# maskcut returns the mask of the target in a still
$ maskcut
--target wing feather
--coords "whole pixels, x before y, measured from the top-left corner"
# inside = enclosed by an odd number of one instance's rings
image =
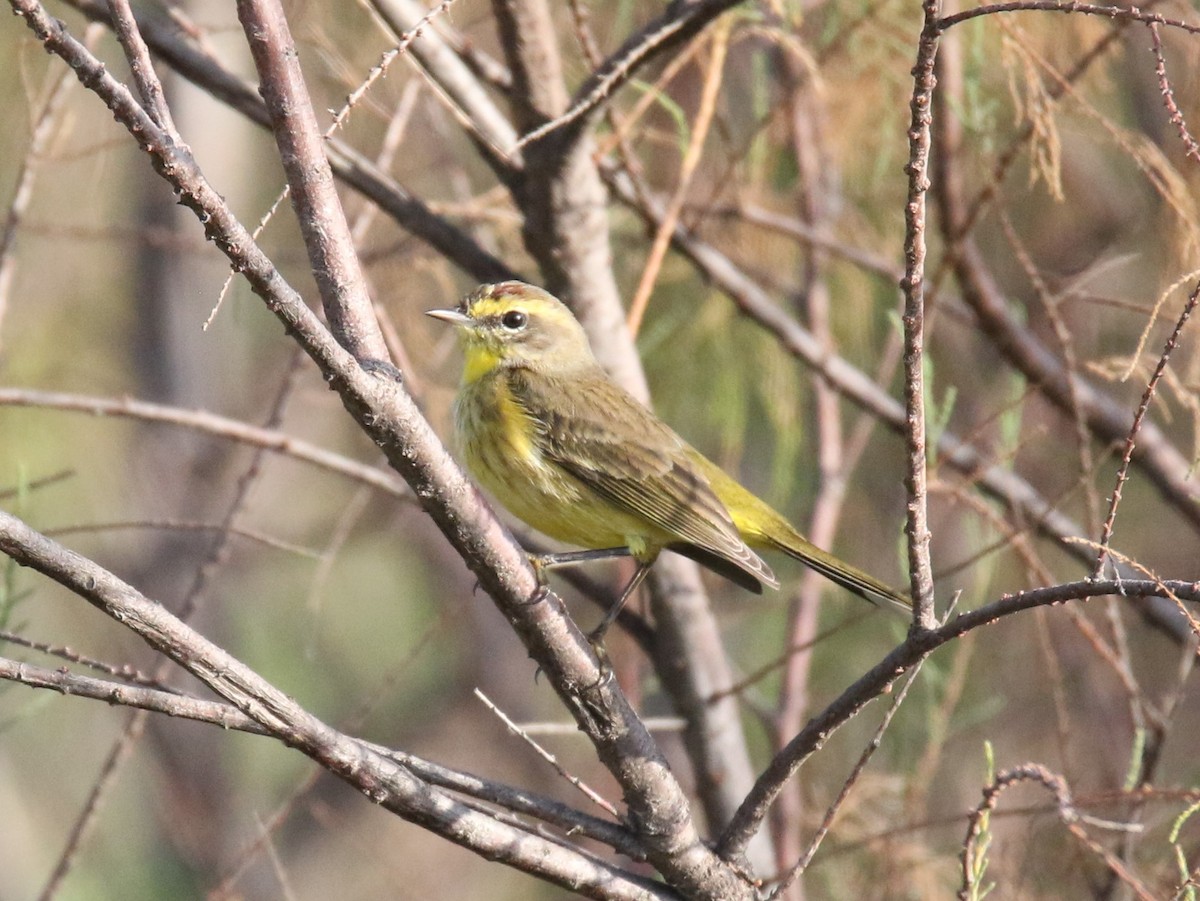
[[[777,587],[778,583],[768,566],[747,546],[704,473],[691,460],[687,443],[597,368],[595,372],[574,373],[568,381],[544,374],[511,369],[509,387],[517,401],[532,412],[542,426],[539,438],[543,455],[559,465],[593,491],[671,537],[665,546],[687,554],[690,545],[700,552],[691,555],[730,578],[750,586],[727,569],[714,565],[713,557],[724,560],[755,580]]]

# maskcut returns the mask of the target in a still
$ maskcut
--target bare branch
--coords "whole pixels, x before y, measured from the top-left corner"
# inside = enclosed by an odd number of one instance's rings
[[[161,423],[194,430],[251,446],[266,449],[354,480],[396,497],[412,498],[411,489],[392,473],[345,457],[279,431],[262,428],[201,410],[190,410],[127,398],[115,399],[14,388],[0,388],[0,407],[6,406],[61,410],[97,416],[117,416],[141,421]]]
[[[1140,580],[1104,580],[1066,583],[1011,595],[958,616],[931,631],[911,632],[908,638],[853,684],[805,726],[772,761],[721,838],[717,849],[722,856],[736,855],[754,833],[782,786],[828,738],[836,729],[855,716],[870,702],[887,690],[893,682],[940,646],[973,630],[1024,610],[1076,600],[1115,595],[1130,598],[1145,596],[1174,597],[1195,603],[1200,601],[1200,582]]]
[[[984,790],[982,803],[971,814],[962,856],[964,883],[957,897],[964,900],[971,897],[974,884],[974,866],[977,856],[976,842],[984,815],[994,810],[1000,796],[1007,788],[1024,781],[1038,782],[1055,795],[1059,818],[1072,834],[1086,847],[1102,859],[1124,884],[1132,890],[1141,901],[1154,901],[1157,895],[1135,877],[1118,858],[1091,838],[1082,827],[1082,821],[1089,819],[1077,811],[1065,779],[1039,764],[1028,763],[1002,771]],[[1121,828],[1123,824],[1102,824],[1112,828]]]
[[[873,379],[838,355],[829,353],[807,328],[790,316],[767,292],[718,249],[695,236],[682,225],[677,225],[672,241],[705,277],[714,281],[749,318],[778,338],[780,344],[846,397],[900,435],[905,433],[906,421],[905,408],[883,390]],[[937,450],[940,460],[972,478],[982,490],[1012,510],[1042,534],[1056,541],[1067,553],[1089,568],[1094,557],[1073,540],[1086,534],[1083,529],[1010,468],[994,464],[947,428],[939,432]],[[1154,626],[1178,641],[1190,641],[1190,630],[1168,601],[1149,596],[1139,608]],[[644,208],[627,176],[608,169],[605,176],[621,200],[638,210],[652,222],[659,222],[663,213],[663,203],[650,195]]]
[[[884,735],[919,674],[923,661],[921,659],[909,672],[909,676],[889,707],[869,742],[862,752],[835,799],[826,812],[819,827],[801,857],[786,874],[770,897],[771,899],[780,898],[787,889],[808,867],[831,827],[836,816],[871,759],[880,746]]]
[[[15,518],[0,510],[0,552],[58,582],[140,636],[146,643],[174,661],[275,737],[305,754],[382,806],[478,853],[575,890],[588,885],[590,897],[645,899],[665,896],[652,885],[547,839],[505,825],[457,801],[417,777],[412,771],[329,727],[233,657],[101,567],[34,532]],[[149,689],[123,688],[120,697],[135,697],[147,703],[159,702],[145,694]]]
[[[290,197],[297,215],[327,319],[336,338],[358,359],[387,360],[387,350],[375,316],[348,225],[334,187],[332,172],[325,154],[324,143],[299,66],[298,56],[281,6],[274,0],[238,0],[238,12],[260,76],[260,91],[272,121],[272,129],[291,190]]]
[[[933,575],[929,548],[931,539],[927,505],[927,484],[924,349],[925,319],[925,234],[926,196],[929,186],[930,125],[932,120],[932,102],[935,83],[934,70],[939,41],[937,19],[941,8],[939,0],[925,0],[922,4],[924,24],[919,40],[917,58],[914,68],[914,89],[910,103],[909,158],[906,168],[909,177],[908,198],[905,210],[905,275],[901,283],[905,298],[903,319],[905,330],[904,358],[907,456],[906,479],[908,494],[906,531],[913,603],[913,630],[929,631],[935,624]]]
[[[629,37],[615,53],[592,73],[576,93],[576,100],[564,113],[523,136],[515,148],[520,149],[543,140],[555,132],[555,140],[570,144],[586,133],[591,121],[614,92],[651,60],[691,39],[719,15],[739,4],[742,0],[677,0],[660,16]]]
[[[114,30],[124,50],[129,63],[133,79],[144,107],[155,123],[176,141],[180,140],[172,119],[161,83],[152,65],[148,49],[139,31],[128,0],[108,0],[108,5],[112,18]]]
[[[397,183],[362,154],[342,141],[331,139],[325,145],[330,164],[337,176],[377,204],[399,224],[479,280],[498,281],[518,277],[513,269],[489,253],[467,234],[442,217],[433,213],[428,206]],[[141,31],[152,50],[180,73],[260,126],[267,127],[269,119],[265,104],[252,85],[222,67],[215,59],[181,37],[179,33],[154,18],[137,20]],[[96,21],[109,22],[107,10],[101,0],[68,0],[81,12]]]
[[[336,343],[280,275],[185,154],[160,132],[117,81],[33,0],[11,0],[44,44],[73,67],[83,83],[101,96],[117,118],[136,138],[159,170],[179,192],[183,203],[198,213],[209,234],[319,367],[353,416],[409,482],[431,516],[463,556],[520,636],[594,745],[601,760],[622,785],[631,818],[647,841],[648,857],[671,884],[696,897],[732,899],[749,897],[751,889],[737,872],[721,863],[701,842],[681,787],[671,776],[665,760],[617,685],[605,679],[587,642],[553,596],[541,589],[524,553],[464,479],[401,384],[370,375]]]
[[[1146,12],[1136,7],[1122,7],[1073,2],[1057,2],[1053,0],[1014,0],[1014,2],[988,4],[941,18],[936,24],[939,30],[944,31],[971,19],[1011,12],[1041,11],[1074,14],[1094,15],[1118,21],[1134,21],[1171,27],[1193,34],[1200,34],[1200,26],[1180,20],[1165,17],[1157,13]]]
[[[229,703],[187,696],[175,691],[113,682],[56,669],[52,670],[23,662],[0,658],[0,678],[33,688],[44,688],[69,696],[97,700],[112,705],[125,706],[266,737],[272,734],[266,727]],[[433,785],[458,792],[472,798],[501,806],[512,812],[535,817],[572,833],[602,842],[632,859],[644,859],[644,853],[634,837],[622,826],[581,812],[548,797],[439,765],[417,756],[376,744],[359,741],[362,746],[387,757]]]
[[[1117,509],[1121,499],[1123,487],[1128,477],[1130,464],[1135,450],[1138,435],[1158,385],[1164,374],[1171,355],[1176,348],[1182,331],[1200,300],[1200,283],[1190,294],[1176,323],[1168,338],[1160,355],[1153,374],[1149,380],[1130,427],[1115,484],[1110,499],[1109,511],[1105,520],[1100,540],[1100,548],[1093,573],[1093,578],[1102,575],[1109,550],[1109,545],[1115,525]]]
[[[506,180],[524,166],[522,155],[508,151],[516,143],[516,131],[493,101],[474,73],[436,29],[429,29],[411,44],[411,54],[444,95],[453,103],[456,113],[464,118],[484,157],[502,179]],[[372,0],[373,8],[397,36],[410,31],[426,12],[421,5],[413,0]]]

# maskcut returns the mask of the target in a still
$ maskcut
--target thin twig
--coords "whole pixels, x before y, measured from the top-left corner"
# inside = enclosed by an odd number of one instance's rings
[[[935,80],[934,71],[940,38],[937,22],[941,7],[940,0],[923,0],[922,7],[924,21],[913,71],[914,87],[910,103],[911,121],[909,130],[908,199],[905,209],[905,275],[900,284],[905,298],[903,317],[905,338],[904,353],[906,428],[906,485],[908,490],[906,531],[913,603],[913,630],[930,630],[936,623],[927,502],[927,465],[924,356],[925,324],[924,304],[926,241],[926,197],[929,186],[930,131]]]
[[[131,685],[155,689],[173,694],[178,694],[177,690],[168,686],[161,681],[129,665],[116,666],[82,654],[69,647],[35,641],[25,636],[0,629],[0,644],[7,643],[22,647],[112,676]],[[66,674],[61,668],[55,672]]]
[[[145,520],[111,521],[45,528],[42,532],[53,538],[71,534],[148,529],[182,532],[205,533],[224,533],[260,544],[266,547],[309,559],[319,560],[323,556],[320,551],[280,539],[257,530],[225,523],[214,523],[167,519],[149,519]]]
[[[277,0],[237,0],[238,15],[260,78],[259,88],[272,123],[272,131],[287,178],[310,264],[332,334],[358,360],[386,360],[387,350],[373,312],[370,296],[344,212],[337,196],[323,138],[317,124],[316,115],[299,66],[299,59],[284,12]]]
[[[1155,59],[1155,70],[1164,104],[1169,116],[1169,121],[1177,128],[1180,138],[1184,145],[1186,155],[1195,162],[1200,163],[1200,145],[1192,135],[1182,113],[1175,100],[1174,91],[1167,75],[1159,22],[1153,21],[1147,26],[1151,36],[1151,49]]]
[[[1134,7],[1120,7],[1074,2],[1058,2],[1054,0],[1014,0],[1014,2],[987,4],[941,18],[935,25],[942,32],[975,18],[1011,12],[1041,11],[1074,14],[1095,15],[1118,21],[1130,21],[1161,25],[1182,30],[1190,34],[1200,34],[1200,25],[1166,17]]]
[[[1130,580],[1122,579],[1065,583],[1016,593],[956,616],[933,630],[913,632],[898,646],[858,679],[806,725],[770,763],[719,840],[718,851],[722,856],[735,856],[755,832],[782,787],[835,730],[857,715],[868,703],[881,695],[897,679],[940,646],[978,627],[1025,610],[1064,602],[1118,594],[1128,598],[1144,594],[1171,598],[1178,601],[1200,602],[1200,583],[1150,579]]]
[[[658,275],[670,244],[671,237],[702,155],[705,142],[715,114],[719,91],[724,79],[724,65],[729,43],[731,22],[723,20],[722,24],[713,30],[711,49],[697,113],[680,166],[675,188],[653,238],[639,281],[632,298],[627,316],[627,325],[631,334],[637,335]]]
[[[1108,513],[1103,526],[1093,574],[1098,579],[1103,573],[1115,524],[1117,510],[1127,478],[1137,442],[1137,437],[1158,385],[1162,378],[1171,355],[1177,345],[1183,329],[1200,299],[1200,283],[1197,283],[1187,300],[1173,329],[1166,341],[1153,374],[1148,382],[1128,432],[1120,465],[1111,497]]]
[[[113,28],[129,62],[132,76],[143,106],[154,122],[177,142],[182,141],[173,122],[162,85],[153,66],[148,49],[139,29],[128,0],[107,0],[113,23]]]
[[[777,888],[770,894],[769,899],[779,898],[800,875],[805,872],[832,826],[833,822],[868,763],[880,746],[883,736],[920,672],[925,659],[921,659],[912,669],[908,678],[896,695],[868,744],[863,750],[836,797],[825,813],[821,823],[808,846],[792,868],[787,872]]]
[[[657,19],[650,23],[639,33],[633,36],[599,69],[591,75],[576,95],[578,99],[566,112],[524,135],[513,147],[514,151],[520,150],[554,132],[569,127],[576,135],[585,132],[582,123],[642,66],[657,54],[693,36],[724,11],[737,5],[740,0],[693,0],[683,3],[673,4]]]
[[[905,434],[906,418],[905,408],[889,395],[873,378],[827,348],[795,318],[788,315],[767,291],[717,248],[677,226],[673,239],[677,248],[703,276],[717,284],[748,318],[775,336],[783,349],[799,359],[846,397],[896,433]],[[1068,542],[1086,531],[1058,509],[1053,499],[1048,499],[1008,466],[998,465],[948,428],[938,433],[937,453],[940,464],[948,465],[974,479],[982,491],[1014,511],[1040,533],[1054,541],[1081,562],[1090,567],[1094,558],[1079,546]],[[605,175],[615,194],[651,222],[657,222],[662,206],[653,195],[639,193],[627,177],[608,168]],[[1138,608],[1147,621],[1177,642],[1189,640],[1190,632],[1164,603],[1151,603]]]
[[[58,121],[58,115],[68,95],[70,87],[76,83],[69,70],[65,70],[54,80],[44,103],[33,118],[31,133],[15,179],[13,193],[3,225],[0,229],[0,359],[4,348],[3,333],[8,301],[16,270],[17,260],[13,251],[15,241],[31,202],[43,154]],[[89,26],[83,38],[85,45],[92,46],[101,33],[97,26]]]
[[[545,761],[551,765],[565,780],[577,789],[593,803],[614,817],[620,819],[621,815],[614,805],[561,765],[555,756],[535,741],[528,732],[509,718],[505,713],[490,700],[482,690],[476,688],[473,693],[485,706],[505,724],[509,731],[523,740]]]
[[[1139,825],[1101,821],[1080,813],[1076,808],[1065,780],[1040,764],[1028,763],[1001,771],[983,791],[983,800],[971,815],[961,857],[963,881],[958,897],[964,901],[971,897],[978,862],[976,845],[985,816],[993,811],[1002,793],[1015,784],[1030,781],[1038,783],[1054,794],[1060,820],[1077,839],[1105,862],[1109,869],[1143,901],[1153,901],[1157,897],[1110,851],[1091,838],[1080,824],[1086,822],[1105,828],[1118,830],[1141,829]]]
[[[668,896],[661,887],[551,840],[506,825],[465,805],[405,767],[325,724],[237,659],[102,567],[42,536],[9,514],[0,510],[0,552],[54,580],[132,630],[149,645],[169,657],[280,740],[303,753],[390,811],[417,822],[447,839],[496,860],[565,887],[602,883],[617,897],[633,899]]]
[[[0,678],[30,687],[52,690],[67,696],[83,698],[160,713],[169,716],[251,734],[269,736],[269,730],[231,704],[143,686],[131,686],[0,657]],[[358,741],[363,747],[387,757],[435,785],[526,815],[536,817],[567,831],[605,843],[634,860],[644,859],[644,854],[631,834],[622,826],[575,810],[551,798],[440,765],[408,753],[373,743]],[[319,766],[313,771],[319,775],[326,771]]]
[[[177,426],[210,434],[250,446],[263,448],[358,481],[395,497],[412,497],[410,488],[393,473],[370,466],[316,446],[306,441],[275,430],[265,429],[205,411],[180,408],[127,398],[120,399],[34,390],[0,387],[0,405],[62,410],[100,416],[116,416]]]

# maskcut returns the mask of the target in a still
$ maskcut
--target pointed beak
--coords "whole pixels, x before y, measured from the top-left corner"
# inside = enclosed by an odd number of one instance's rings
[[[472,324],[473,320],[463,313],[457,310],[441,309],[427,310],[425,315],[462,327],[467,326]]]

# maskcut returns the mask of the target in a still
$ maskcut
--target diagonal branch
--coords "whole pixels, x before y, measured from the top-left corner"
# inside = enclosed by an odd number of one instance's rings
[[[238,0],[238,13],[260,77],[260,92],[265,103],[290,189],[290,194],[328,322],[334,335],[357,359],[387,360],[388,352],[374,312],[348,224],[334,187],[333,175],[325,155],[324,143],[299,64],[299,59],[282,7],[274,0]]]
[[[1131,461],[1137,445],[1137,438],[1172,353],[1176,349],[1182,332],[1200,299],[1200,285],[1197,285],[1189,295],[1173,329],[1167,340],[1132,421],[1113,490],[1110,497],[1109,511],[1103,526],[1093,576],[1098,577],[1103,574],[1110,550],[1109,546],[1115,525],[1117,510],[1128,475]]]
[[[609,228],[608,196],[593,156],[590,130],[573,137],[565,133],[532,143],[524,151],[526,165],[512,192],[523,215],[524,244],[538,263],[548,288],[571,304],[604,367],[629,391],[644,400],[648,395],[645,378],[626,324],[614,273]],[[719,629],[695,564],[670,555],[657,563],[651,575],[651,602],[657,627],[654,664],[675,708],[688,720],[685,742],[708,817],[715,829],[727,820],[754,777],[744,731],[733,698],[711,705],[707,698],[726,691],[732,680]],[[527,127],[561,111],[566,96],[556,88],[562,77],[551,31],[545,26],[546,4],[540,0],[496,0],[495,5],[514,85],[510,98],[518,124]],[[525,85],[530,93],[523,97],[516,86]],[[765,862],[765,855],[756,855],[755,863]]]
[[[553,136],[553,141],[567,148],[582,139],[614,93],[652,60],[690,40],[721,14],[740,4],[743,0],[675,0],[663,13],[626,39],[618,50],[599,66],[584,82],[576,92],[574,101],[565,112],[524,135],[516,146],[521,149]]]
[[[782,787],[835,731],[855,716],[871,701],[885,693],[894,682],[939,647],[972,631],[1022,611],[1066,602],[1113,595],[1131,598],[1157,596],[1200,604],[1200,583],[1170,580],[1112,580],[1082,581],[1045,587],[1013,594],[963,614],[930,631],[911,631],[906,639],[809,722],[770,763],[719,842],[718,851],[725,858],[735,857],[754,834]]]
[[[156,713],[256,735],[273,736],[265,726],[229,703],[199,698],[173,691],[82,675],[61,668],[53,669],[0,657],[0,678],[30,687],[51,690],[67,696],[85,698]],[[535,817],[571,833],[600,841],[634,860],[644,859],[644,851],[627,829],[610,821],[581,812],[549,797],[440,765],[415,755],[356,739],[359,744],[400,764],[431,785],[455,791],[472,798],[500,806],[515,813]]]
[[[430,209],[359,152],[335,137],[326,142],[330,164],[338,177],[374,202],[400,225],[474,278],[485,281],[498,281],[518,277],[512,268],[488,252],[468,234]],[[264,102],[252,85],[223,67],[219,62],[182,37],[178,31],[168,27],[156,17],[137,17],[139,29],[152,51],[183,76],[262,127],[269,127],[269,118]],[[67,0],[90,20],[111,24],[106,6],[98,0]]]
[[[49,50],[65,59],[86,87],[98,94],[177,192],[182,203],[197,213],[208,234],[312,359],[365,432],[383,449],[390,463],[406,478],[425,508],[478,577],[479,581],[512,625],[623,790],[631,821],[647,844],[647,857],[669,882],[692,898],[748,899],[753,890],[736,870],[720,861],[700,840],[686,797],[663,756],[614,680],[606,679],[584,636],[565,614],[560,600],[540,588],[524,553],[462,476],[401,384],[368,374],[330,335],[276,269],[197,169],[193,160],[154,124],[122,85],[34,0],[9,0]]]
[[[515,129],[492,99],[478,78],[435,28],[424,31],[411,45],[411,54],[437,87],[453,104],[457,115],[464,120],[481,154],[502,181],[509,181],[515,172],[523,168],[524,161],[520,154],[508,152],[516,144],[517,135]],[[372,0],[371,6],[397,35],[408,32],[428,12],[415,0]]]
[[[22,565],[28,566],[49,577],[138,634],[145,642],[177,663],[276,738],[297,749],[387,809],[471,850],[566,887],[603,886],[605,892],[591,891],[591,897],[643,899],[666,896],[646,882],[553,841],[511,827],[468,806],[417,777],[411,770],[326,725],[237,659],[200,635],[166,610],[91,561],[38,534],[16,518],[0,510],[0,550]]]
[[[1097,439],[1106,445],[1123,446],[1134,418],[1126,405],[1092,381],[1075,372],[1030,328],[1020,321],[1009,299],[996,281],[971,231],[985,199],[982,195],[973,206],[965,199],[964,174],[954,152],[955,130],[941,127],[934,129],[933,139],[940,169],[934,192],[940,230],[949,249],[947,258],[966,302],[976,317],[982,332],[1000,354],[1050,401],[1068,416],[1080,416]],[[1145,421],[1140,428],[1132,462],[1160,492],[1160,496],[1195,530],[1200,530],[1200,491],[1192,478],[1192,465],[1157,424]],[[1165,21],[1157,14],[1130,10],[1112,13],[1120,21],[1142,20]],[[943,19],[942,28],[962,17]],[[938,121],[947,123],[951,117],[940,116]],[[1095,57],[1090,52],[1081,64]]]
[[[746,316],[776,337],[783,348],[801,360],[846,398],[875,417],[897,434],[904,434],[906,419],[905,408],[867,375],[844,358],[828,352],[821,342],[721,251],[691,233],[683,224],[677,224],[672,238],[674,245],[703,275],[721,288]],[[992,463],[972,445],[945,428],[938,433],[936,450],[939,460],[971,478],[984,493],[994,498],[1084,566],[1090,567],[1095,560],[1091,552],[1076,540],[1086,534],[1080,525],[1059,510],[1029,483],[1009,468]],[[1189,626],[1168,601],[1158,597],[1135,599],[1139,610],[1153,626],[1179,642],[1191,641]],[[666,203],[650,195],[641,197],[625,174],[606,169],[606,178],[619,199],[645,217],[652,227],[662,220]],[[1133,575],[1132,570],[1121,569],[1120,573]]]

